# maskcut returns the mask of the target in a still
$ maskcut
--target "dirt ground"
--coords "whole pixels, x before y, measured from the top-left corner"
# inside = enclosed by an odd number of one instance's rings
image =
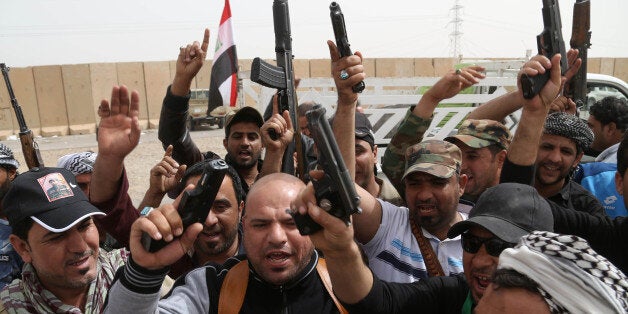
[[[138,206],[149,184],[149,173],[151,168],[160,161],[165,151],[157,137],[157,129],[142,130],[139,144],[125,160],[125,165],[130,184],[129,193],[133,200],[134,205]],[[55,137],[39,137],[34,139],[39,147],[45,166],[56,166],[58,158],[66,154],[84,151],[92,151],[97,152],[98,148],[95,133],[85,135],[75,135]],[[191,132],[192,138],[203,152],[210,150],[221,156],[226,154],[222,141],[224,137],[224,129],[207,129]],[[15,138],[0,142],[11,148],[16,158],[20,163],[19,172],[27,171],[19,140]],[[163,202],[169,202],[167,195]]]

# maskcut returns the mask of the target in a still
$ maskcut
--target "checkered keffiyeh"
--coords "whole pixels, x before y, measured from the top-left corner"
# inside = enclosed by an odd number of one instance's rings
[[[573,140],[580,150],[585,150],[590,146],[594,139],[594,135],[592,131],[584,121],[574,115],[563,112],[556,112],[547,116],[544,126],[543,134],[558,135]]]
[[[522,237],[518,245],[512,249],[506,249],[500,256],[498,268],[512,269],[527,276],[539,285],[539,292],[545,299],[553,313],[625,313],[628,309],[628,280],[623,273],[604,257],[595,252],[584,239],[571,235],[561,235],[550,232],[536,231],[526,236]]]
[[[86,152],[74,153],[63,156],[58,160],[57,167],[66,169],[76,176],[77,175],[87,173],[92,173],[97,153],[91,152]]]
[[[0,165],[10,166],[11,167],[15,168],[19,168],[19,163],[14,157],[12,150],[5,145],[1,143],[0,144]]]

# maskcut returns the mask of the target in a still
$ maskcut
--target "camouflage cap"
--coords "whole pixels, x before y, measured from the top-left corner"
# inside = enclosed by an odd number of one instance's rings
[[[512,138],[511,134],[507,127],[497,121],[486,119],[479,120],[471,119],[466,119],[460,126],[456,135],[447,137],[443,140],[454,143],[456,139],[462,142],[472,148],[483,148],[495,144],[504,149],[508,149],[510,143]]]
[[[439,140],[427,140],[409,147],[406,151],[406,168],[402,180],[408,175],[415,172],[424,172],[442,178],[448,178],[454,174],[460,174],[461,160],[461,151],[457,146],[451,143]]]

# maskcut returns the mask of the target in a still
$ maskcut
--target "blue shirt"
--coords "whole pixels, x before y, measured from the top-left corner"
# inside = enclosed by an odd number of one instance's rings
[[[11,234],[12,230],[7,220],[0,219],[0,289],[4,288],[8,284],[15,279],[20,278],[23,262],[21,258],[14,249],[9,240],[9,235]]]

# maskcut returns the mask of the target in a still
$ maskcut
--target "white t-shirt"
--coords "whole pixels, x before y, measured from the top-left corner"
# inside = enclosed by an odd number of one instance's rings
[[[382,207],[382,221],[373,239],[362,246],[369,260],[369,266],[376,276],[384,281],[406,283],[412,282],[429,277],[418,243],[413,235],[409,221],[409,209],[405,207],[398,207],[390,203],[378,199]],[[463,273],[461,236],[441,241],[426,230],[422,229],[424,235],[430,242],[446,275]],[[466,214],[460,213],[463,219],[468,219]]]

